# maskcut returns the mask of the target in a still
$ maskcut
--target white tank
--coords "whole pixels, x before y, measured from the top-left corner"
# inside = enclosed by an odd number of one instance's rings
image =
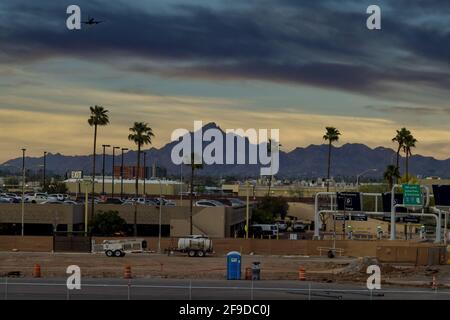
[[[178,250],[182,251],[195,250],[201,250],[207,252],[212,251],[212,241],[208,238],[204,236],[187,236],[189,237],[180,238],[178,241]]]

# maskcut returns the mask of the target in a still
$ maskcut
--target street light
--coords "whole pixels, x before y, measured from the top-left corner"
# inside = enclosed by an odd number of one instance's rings
[[[359,178],[365,174],[371,172],[375,172],[378,170],[376,169],[370,169],[366,170],[363,172],[357,175],[356,185],[357,187],[357,191],[359,191]]]
[[[111,198],[114,198],[114,184],[115,174],[114,170],[115,166],[115,151],[116,149],[120,149],[120,147],[113,147],[113,151],[112,166],[112,175]]]
[[[121,197],[119,198],[123,199],[123,178],[124,162],[124,151],[126,151],[129,149],[127,148],[121,148],[121,171],[120,169],[121,177]]]
[[[46,160],[47,152],[45,151],[44,150],[43,166],[43,189],[45,192],[46,188]]]
[[[144,168],[143,177],[143,192],[144,200],[146,197],[146,178],[147,174],[146,165],[146,152],[143,152],[143,170]],[[139,168],[138,169],[139,171]]]
[[[21,234],[22,238],[24,235],[24,216],[25,204],[24,206],[25,200],[25,155],[26,149],[22,147],[22,188],[21,215]]]
[[[159,178],[160,193],[159,204],[159,225],[158,242],[158,253],[161,253],[161,228],[162,210],[162,204],[163,206],[162,199],[162,190],[161,179]]]
[[[103,149],[102,167],[102,195],[106,194],[105,193],[105,160],[105,149],[111,147],[110,145],[106,145],[104,144],[102,145]]]

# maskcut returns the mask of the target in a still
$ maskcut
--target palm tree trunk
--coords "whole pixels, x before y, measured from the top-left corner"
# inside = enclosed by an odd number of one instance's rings
[[[398,168],[398,172],[400,172],[399,164],[400,152],[401,148],[400,145],[397,151],[396,162],[396,167]],[[395,180],[396,183],[398,183],[398,177],[396,177]]]
[[[328,161],[327,180],[327,192],[329,192],[329,184],[330,176],[331,160],[331,140],[329,143]]]
[[[134,236],[137,237],[137,201],[139,194],[138,185],[140,170],[140,160],[141,146],[142,145],[138,144],[137,161],[137,168],[135,180],[135,196],[136,200],[134,204]],[[159,203],[160,206],[163,204]]]
[[[194,165],[195,164],[191,163],[191,171],[190,190],[190,235],[194,234],[193,233],[193,195],[194,177],[194,172],[195,170]]]
[[[409,181],[409,154],[407,151],[406,153],[405,166],[406,182],[407,184]]]
[[[91,221],[94,215],[95,205],[94,201],[95,187],[96,164],[96,151],[97,131],[97,125],[94,125],[94,136],[93,155],[93,162],[92,177],[92,181],[91,200],[91,208],[90,219]]]

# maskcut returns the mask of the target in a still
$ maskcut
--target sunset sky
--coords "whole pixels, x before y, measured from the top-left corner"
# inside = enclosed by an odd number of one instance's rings
[[[192,0],[112,1],[45,1],[1,0],[0,8],[0,162],[20,156],[22,147],[27,148],[29,155],[38,156],[44,151],[71,155],[92,153],[92,130],[88,125],[89,105],[102,105],[110,111],[110,125],[99,130],[99,145],[105,143],[125,147],[135,147],[127,141],[128,129],[136,121],[148,122],[155,132],[154,146],[159,147],[170,141],[171,132],[178,128],[193,129],[193,121],[215,122],[222,128],[279,128],[281,143],[285,152],[301,145],[321,144],[325,126],[336,126],[342,133],[340,144],[357,142],[372,146],[395,147],[391,140],[397,129],[405,125],[419,141],[413,152],[442,159],[450,157],[450,0],[422,0],[368,1],[364,0],[318,1],[284,0],[272,1],[260,0],[196,1]],[[83,25],[82,30],[70,32],[66,27],[66,7],[74,3],[81,7],[83,21],[90,16],[106,22],[91,27]],[[382,31],[371,31],[366,28],[366,7],[376,3],[382,8]]]

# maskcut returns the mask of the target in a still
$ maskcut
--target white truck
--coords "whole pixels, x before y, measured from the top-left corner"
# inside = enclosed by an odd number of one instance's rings
[[[204,257],[208,253],[213,253],[213,245],[211,240],[207,236],[199,235],[192,235],[190,236],[186,236],[178,240],[178,245],[175,251],[187,253],[189,257],[195,257],[193,256]]]
[[[92,251],[95,252],[103,251],[108,257],[123,257],[127,253],[137,253],[142,252],[147,248],[147,244],[146,240],[142,239],[123,239],[119,240],[104,240],[102,244],[95,244]]]

